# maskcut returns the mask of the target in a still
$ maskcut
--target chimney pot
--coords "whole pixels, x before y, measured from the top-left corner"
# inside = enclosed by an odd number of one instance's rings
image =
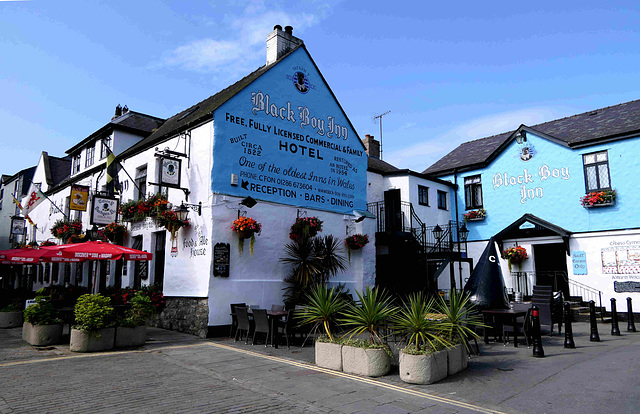
[[[285,26],[285,32],[290,35],[292,35],[293,27],[291,26]]]
[[[282,30],[282,26],[280,25],[275,25],[274,28],[274,30]]]

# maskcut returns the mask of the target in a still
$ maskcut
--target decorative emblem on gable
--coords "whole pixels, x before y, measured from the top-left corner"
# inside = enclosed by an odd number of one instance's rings
[[[522,161],[524,162],[528,161],[532,159],[536,153],[536,152],[535,148],[531,145],[529,144],[525,144],[527,145],[518,146],[517,149],[518,152],[516,156]]]
[[[305,94],[311,89],[315,89],[315,85],[311,84],[306,70],[300,66],[294,66],[292,69],[294,74],[290,75],[286,75],[287,79],[291,81],[298,92]]]

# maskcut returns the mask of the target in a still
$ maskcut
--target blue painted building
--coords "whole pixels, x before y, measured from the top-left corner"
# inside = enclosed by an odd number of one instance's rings
[[[614,296],[624,310],[626,297],[640,298],[640,222],[637,211],[640,195],[635,186],[640,167],[635,151],[640,146],[640,101],[634,101],[532,126],[521,125],[518,130],[464,143],[423,172],[459,184],[453,192],[462,215],[451,219],[467,219],[469,256],[477,260],[490,237],[495,236],[502,250],[518,245],[526,249],[528,256],[522,263],[510,265],[503,259],[502,267],[508,289],[530,293],[533,284],[553,285],[567,295],[581,295],[586,299],[596,299],[596,291],[602,291],[603,302]]]

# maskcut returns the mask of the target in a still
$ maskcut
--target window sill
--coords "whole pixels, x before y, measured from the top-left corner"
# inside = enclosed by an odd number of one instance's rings
[[[591,205],[583,205],[583,207],[587,209],[592,208],[606,207],[613,206],[617,203],[614,201],[611,202],[599,203]]]

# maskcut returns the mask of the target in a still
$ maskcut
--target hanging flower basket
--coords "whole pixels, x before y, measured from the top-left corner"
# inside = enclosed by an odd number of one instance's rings
[[[115,222],[112,222],[105,227],[102,233],[110,242],[121,245],[127,232],[126,226],[119,224]]]
[[[295,240],[299,240],[303,238],[311,238],[316,236],[318,232],[322,231],[323,222],[316,217],[300,217],[302,218],[297,218],[295,223],[291,226],[289,235],[290,239]]]
[[[521,246],[515,246],[502,251],[501,257],[508,260],[508,268],[511,273],[511,268],[512,264],[519,264],[528,258],[527,252],[525,248]]]
[[[250,239],[250,253],[253,257],[254,252],[255,236],[256,232],[259,236],[261,232],[261,224],[254,219],[250,217],[240,217],[232,222],[231,230],[237,233],[239,240],[238,244],[239,254],[242,255],[244,247],[244,239]]]
[[[171,236],[170,240],[174,240],[176,237],[179,229],[184,226],[189,226],[188,220],[182,221],[180,220],[175,212],[171,210],[165,210],[157,215],[157,225],[166,228],[170,232]]]
[[[61,219],[55,222],[50,231],[53,236],[66,242],[73,236],[78,236],[83,233],[82,222],[79,220],[68,221]]]
[[[347,249],[349,261],[351,257],[351,251],[360,249],[369,243],[368,235],[364,234],[356,234],[346,237],[344,242]]]
[[[585,208],[599,207],[615,205],[616,197],[617,195],[615,190],[606,190],[602,191],[596,192],[591,192],[584,196],[580,198],[581,205]]]

